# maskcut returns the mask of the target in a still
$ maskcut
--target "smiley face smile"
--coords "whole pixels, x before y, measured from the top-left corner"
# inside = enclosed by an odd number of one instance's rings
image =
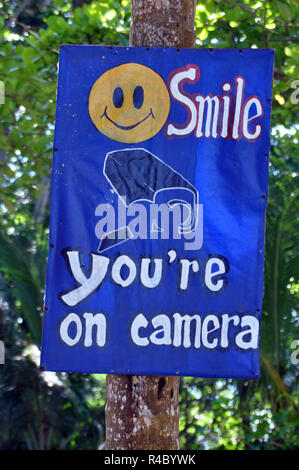
[[[151,138],[159,132],[167,119],[170,108],[170,99],[167,87],[164,81],[158,74],[148,67],[137,63],[125,63],[111,69],[106,70],[96,81],[91,88],[88,106],[91,119],[98,130],[107,137],[115,141],[127,143],[135,143],[144,141]]]
[[[138,122],[132,125],[128,126],[124,126],[120,125],[115,122],[108,116],[107,111],[107,104],[104,111],[100,118],[101,119],[104,117],[106,117],[106,119],[118,128],[124,130],[130,130],[136,127],[147,119],[148,119],[151,115],[154,120],[155,118],[151,107],[150,110],[150,111],[146,117]]]

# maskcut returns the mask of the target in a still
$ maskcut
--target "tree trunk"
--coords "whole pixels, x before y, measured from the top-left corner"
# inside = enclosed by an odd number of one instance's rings
[[[106,450],[179,450],[179,436],[178,432],[179,414],[178,400],[179,390],[179,377],[166,376],[116,375],[107,375],[106,430]],[[196,0],[132,0],[132,19],[130,35],[130,46],[147,46],[187,48],[194,47],[195,42],[194,21]]]
[[[132,18],[130,34],[130,45],[135,46],[146,46],[188,48],[194,47],[195,43],[194,21],[196,4],[196,0],[131,0],[132,10]]]

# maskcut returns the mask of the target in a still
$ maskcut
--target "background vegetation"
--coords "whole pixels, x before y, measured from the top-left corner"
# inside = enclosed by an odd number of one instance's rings
[[[105,377],[101,375],[74,374],[41,372],[38,367],[42,320],[43,298],[48,245],[49,191],[55,109],[58,51],[60,43],[127,45],[129,35],[130,1],[9,0],[0,2],[0,80],[5,83],[5,105],[0,105],[0,165],[1,171],[0,216],[0,337],[6,345],[6,364],[0,367],[0,449],[97,449],[104,445],[104,428]],[[298,22],[299,15],[298,2],[281,0],[255,1],[206,0],[198,3],[196,15],[197,47],[276,48],[272,121],[272,145],[270,159],[270,194],[267,223],[264,302],[262,315],[261,380],[219,380],[182,378],[180,401],[181,416],[180,427],[182,449],[298,449],[298,424],[296,381],[298,354],[294,350],[294,341],[299,339],[295,313],[298,302],[298,216],[295,211],[298,198],[298,110],[299,94],[295,89],[294,79],[299,79]]]

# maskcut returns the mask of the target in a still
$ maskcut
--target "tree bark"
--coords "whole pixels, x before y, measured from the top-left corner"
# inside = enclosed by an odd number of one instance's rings
[[[107,375],[106,431],[106,449],[115,450],[162,450],[179,449],[178,423],[179,419],[178,399],[179,389],[179,377],[146,376],[138,375]]]
[[[196,0],[131,0],[132,10],[132,18],[130,32],[130,45],[135,46],[146,46],[188,48],[194,47],[195,43],[194,16],[195,17]]]
[[[179,414],[178,398],[179,394],[179,377],[164,376],[120,375],[107,375],[106,428],[106,450],[178,450],[180,445],[178,432]],[[196,0],[131,0],[132,18],[130,33],[130,45],[135,46],[189,48],[194,47],[195,41],[194,20],[196,4]]]

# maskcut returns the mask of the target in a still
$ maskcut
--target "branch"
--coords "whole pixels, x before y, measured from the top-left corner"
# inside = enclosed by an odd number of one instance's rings
[[[46,49],[49,50],[54,53],[59,55],[59,51],[48,46],[39,36],[36,32],[35,32],[29,27],[23,23],[18,21],[15,21],[15,23],[23,27],[23,29],[33,36],[34,37],[42,44],[43,44]]]
[[[251,9],[251,8],[242,3],[234,2],[230,0],[222,0],[223,2],[228,4],[234,7],[238,7],[242,9],[252,16],[255,20],[256,16],[255,14]]]
[[[17,9],[15,13],[9,21],[9,25],[11,25],[11,23],[16,22],[16,21],[20,15],[26,8],[29,5],[30,1],[31,0],[24,0]]]

